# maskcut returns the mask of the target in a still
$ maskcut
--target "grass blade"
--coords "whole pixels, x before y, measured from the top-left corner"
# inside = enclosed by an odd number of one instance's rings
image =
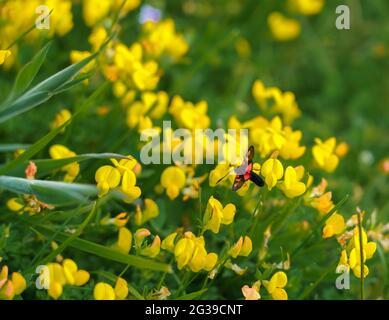
[[[10,152],[15,151],[19,149],[25,149],[31,146],[27,144],[19,144],[15,143],[13,144],[0,144],[0,152]]]
[[[193,300],[200,296],[208,290],[209,289],[203,289],[201,290],[187,294],[181,296],[174,299],[175,300]]]
[[[0,176],[0,188],[14,193],[34,195],[38,197],[39,200],[54,205],[67,205],[73,203],[86,203],[89,197],[96,197],[98,192],[97,189],[94,185],[78,184],[53,181],[32,180],[7,176]]]
[[[30,62],[23,66],[23,67],[20,71],[17,76],[13,87],[9,96],[5,101],[10,101],[16,97],[18,97],[26,91],[31,84],[41,67],[46,57],[48,51],[51,45],[50,41],[49,43],[44,46],[34,57]]]
[[[137,267],[135,268],[145,269],[163,272],[172,272],[171,266],[167,264],[154,261],[153,260],[129,254],[125,254],[118,251],[102,245],[76,237],[70,242],[69,246],[79,250],[85,252],[96,255],[102,258],[132,266]],[[36,227],[42,234],[51,235],[56,232],[47,227],[42,226]],[[56,241],[62,242],[67,241],[65,240],[72,236],[65,233],[61,232],[56,236]]]

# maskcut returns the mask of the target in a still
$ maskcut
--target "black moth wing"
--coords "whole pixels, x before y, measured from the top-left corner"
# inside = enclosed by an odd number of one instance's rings
[[[251,145],[248,150],[247,154],[248,164],[249,165],[251,164],[254,157],[255,151],[253,146]]]
[[[263,187],[265,183],[263,179],[258,175],[255,172],[251,171],[250,174],[250,180],[256,184],[257,186],[262,187]]]

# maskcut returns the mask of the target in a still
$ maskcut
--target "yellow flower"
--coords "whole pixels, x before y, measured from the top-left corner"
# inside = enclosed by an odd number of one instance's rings
[[[72,117],[71,112],[67,109],[63,108],[65,109],[59,110],[61,111],[57,113],[54,120],[51,124],[51,128],[57,128],[64,124],[65,123]],[[64,132],[64,129],[61,131]]]
[[[228,173],[230,172],[231,168],[229,164],[227,163],[225,164],[219,164],[210,172],[209,179],[209,185],[212,187],[216,186],[219,181],[219,183],[227,179],[222,179],[228,177]]]
[[[107,38],[108,36],[107,32],[104,27],[100,26],[94,28],[88,39],[88,41],[91,45],[93,49],[93,51],[97,51],[101,46]]]
[[[70,59],[72,63],[73,64],[85,59],[89,57],[92,54],[88,51],[82,51],[72,50],[70,53]],[[92,70],[95,66],[96,65],[95,60],[93,60],[89,62],[88,63],[82,70],[83,73],[86,73]]]
[[[337,235],[342,234],[346,226],[343,216],[337,213],[334,213],[326,220],[325,225],[323,229],[323,238],[328,238],[334,236],[332,235]]]
[[[142,91],[145,90],[151,90],[155,89],[156,85],[158,84],[159,78],[159,69],[158,65],[156,61],[149,61],[143,64],[139,64],[135,71],[134,71],[132,75],[132,79],[137,88]]]
[[[338,144],[335,149],[335,154],[340,158],[344,157],[347,154],[349,150],[349,145],[347,143],[343,142],[342,142]]]
[[[328,172],[333,172],[336,168],[338,166],[339,160],[338,156],[335,154],[336,140],[334,137],[332,137],[323,142],[318,138],[315,139],[315,145],[312,149],[312,153],[316,163],[320,168]]]
[[[306,192],[306,187],[304,183],[300,181],[299,177],[297,175],[296,169],[290,166],[288,166],[285,171],[284,180],[280,185],[280,188],[283,192],[288,198],[293,198],[301,195]]]
[[[181,269],[188,264],[193,255],[194,249],[195,251],[195,244],[193,240],[189,238],[183,238],[178,241],[174,249],[174,253],[176,258],[177,264],[178,269],[182,270]]]
[[[63,291],[63,287],[66,285],[83,286],[89,281],[90,275],[87,271],[78,268],[77,264],[73,260],[69,259],[64,259],[62,265],[58,263],[51,263],[47,264],[49,271],[49,275],[50,279],[48,291],[49,296],[54,299],[58,299],[62,295]]]
[[[213,253],[207,253],[205,246],[205,242],[203,236],[196,237],[190,232],[186,232],[183,237],[177,243],[174,249],[174,254],[177,262],[177,266],[180,271],[183,267],[188,266],[192,272],[198,272],[203,269],[207,271],[211,271],[215,266],[217,262],[218,258],[217,254]]]
[[[96,171],[95,175],[95,179],[97,183],[97,187],[99,190],[99,197],[101,197],[108,193],[109,190],[115,188],[120,184],[121,176],[120,171],[117,169],[111,166],[107,165],[101,167]]]
[[[107,16],[111,8],[112,2],[111,0],[83,0],[83,16],[86,23],[89,27],[94,25],[101,20],[106,16]]]
[[[322,9],[324,5],[324,0],[288,0],[288,4],[291,9],[303,15],[313,15],[317,14],[322,11]]]
[[[362,246],[361,246],[359,232],[359,228],[355,226],[352,241],[352,245],[353,247],[350,252],[349,257],[349,263],[350,267],[353,271],[354,275],[359,278],[361,277],[361,247],[362,247],[363,262],[363,266],[364,278],[368,275],[369,271],[368,267],[365,265],[365,261],[372,258],[376,250],[376,242],[368,242],[368,238],[366,233],[364,229],[362,229]]]
[[[135,172],[135,168],[136,168],[138,164],[137,160],[130,155],[128,155],[127,158],[123,159],[121,159],[118,161],[115,159],[111,159],[111,161],[120,172],[121,175],[125,174],[123,173],[131,170]]]
[[[144,241],[145,238],[151,235],[151,233],[148,229],[144,228],[139,228],[135,233],[135,246],[137,250],[142,255],[148,256],[153,258],[157,256],[159,254],[161,246],[161,241],[159,236],[157,235],[154,237],[153,242],[149,245],[144,246],[142,245]]]
[[[87,271],[83,270],[79,270],[77,265],[73,260],[69,259],[65,259],[62,263],[64,274],[67,284],[78,286],[82,286],[88,282],[90,277],[90,275]]]
[[[14,291],[14,295],[16,296],[21,294],[26,288],[26,281],[24,277],[18,272],[13,272],[11,278],[12,284],[13,282]]]
[[[185,186],[186,178],[184,171],[180,168],[175,166],[170,166],[164,170],[161,176],[161,185],[166,189],[166,193],[171,200],[174,200],[179,194],[181,189]]]
[[[266,157],[270,152],[275,151],[279,151],[283,147],[287,140],[282,126],[282,122],[279,116],[275,116],[270,122],[266,119],[262,117],[258,117],[253,119],[248,126],[250,129],[250,136],[251,140],[255,142],[258,150],[262,157]]]
[[[133,10],[137,8],[140,5],[141,1],[142,0],[127,0],[124,4],[122,8],[123,11],[123,15],[127,14],[128,12]],[[112,4],[114,10],[117,10],[122,6],[123,2],[122,0],[112,0],[113,3]]]
[[[8,267],[4,265],[1,269],[0,274],[0,300],[11,300],[16,296],[20,295],[26,288],[26,281],[24,277],[19,273],[17,272],[13,272],[11,278],[12,279],[8,279]]]
[[[275,40],[282,41],[289,41],[294,39],[298,37],[301,31],[301,27],[298,21],[284,16],[278,12],[272,12],[268,17],[267,21],[272,34]]]
[[[223,208],[222,204],[215,198],[211,196],[208,201],[203,220],[204,228],[206,230],[210,230],[215,233],[219,233],[220,225],[223,224],[228,225],[232,223],[236,212],[236,207],[232,203],[228,204]]]
[[[24,205],[20,203],[18,198],[12,198],[7,201],[6,205],[9,210],[16,212],[20,212],[24,207]]]
[[[139,228],[135,233],[135,244],[136,248],[141,248],[143,242],[145,238],[152,234],[151,233],[148,229],[144,228]]]
[[[283,167],[281,163],[278,159],[270,158],[264,162],[261,168],[261,175],[265,177],[265,181],[267,185],[269,190],[270,190],[276,185],[277,181],[281,179],[283,175],[284,171]]]
[[[148,246],[147,246],[140,251],[140,254],[146,256],[153,258],[157,256],[159,254],[161,246],[161,241],[159,235],[155,236],[153,242]]]
[[[2,65],[5,61],[11,54],[11,51],[9,50],[0,50],[0,65]]]
[[[177,232],[174,232],[166,237],[162,242],[161,247],[162,249],[167,250],[173,253],[174,253],[175,244],[174,242],[177,236]]]
[[[230,253],[228,254],[234,258],[236,258],[238,256],[247,256],[251,253],[252,249],[252,242],[250,238],[251,237],[245,236],[243,239],[242,235],[237,242],[232,246],[228,253]]]
[[[306,149],[306,147],[299,144],[302,137],[302,132],[298,130],[294,131],[289,127],[285,127],[284,129],[284,133],[286,140],[285,142],[280,149],[280,156],[285,159],[297,159],[301,157],[304,153]]]
[[[214,268],[217,263],[218,259],[218,255],[215,253],[209,253],[206,255],[206,259],[205,264],[203,267],[206,271],[210,271]]]
[[[178,58],[184,55],[188,50],[188,45],[184,38],[181,34],[176,33],[174,21],[171,19],[167,19],[158,22],[148,21],[142,25],[142,29],[143,33],[141,41],[146,53],[154,57],[158,57],[164,54],[170,55],[174,58]]]
[[[58,144],[57,144],[50,147],[49,152],[51,158],[56,159],[60,159],[76,157],[76,153],[70,150],[66,147],[62,145]],[[80,168],[79,164],[77,162],[73,162],[61,168],[61,171],[66,172],[64,179],[65,182],[70,182],[74,181],[78,174],[79,174]]]
[[[127,281],[124,279],[120,277],[118,277],[114,288],[109,284],[104,282],[100,282],[96,284],[93,291],[93,295],[95,300],[123,300],[127,298],[129,292],[128,285]]]
[[[173,116],[178,125],[188,129],[207,129],[210,124],[210,119],[207,114],[208,106],[207,102],[203,100],[195,104],[191,102],[187,102],[183,100],[181,96],[174,96],[171,102],[169,109],[170,114]]]
[[[323,214],[327,214],[334,206],[334,205],[331,199],[332,197],[332,192],[327,192],[322,195],[318,197],[316,197],[312,200],[311,205],[313,207],[321,213]]]
[[[124,212],[121,212],[113,218],[113,222],[116,226],[120,228],[125,226],[129,220],[129,218],[128,213]]]
[[[284,288],[286,286],[287,282],[288,281],[287,276],[284,272],[280,271],[278,272],[277,272],[271,277],[270,281],[264,281],[264,285],[267,290],[274,300],[287,300],[288,296]]]
[[[98,169],[95,174],[95,178],[99,192],[99,197],[103,196],[108,193],[109,190],[117,187],[121,182],[121,190],[126,197],[124,200],[127,202],[131,202],[136,199],[140,197],[141,193],[141,189],[136,186],[136,176],[134,172],[139,166],[136,160],[131,157],[127,159],[121,159],[119,162],[115,159],[111,159],[116,168],[112,166],[108,165],[103,166]]]
[[[140,197],[141,193],[141,189],[137,186],[136,185],[136,176],[134,172],[130,170],[129,171],[125,171],[122,177],[122,181],[121,190],[126,196],[126,201],[130,202]]]
[[[115,300],[115,292],[111,285],[108,284],[103,282],[100,282],[96,284],[93,291],[93,295],[95,300]]]
[[[117,43],[114,48],[114,55],[113,60],[115,68],[117,69],[118,75],[121,81],[127,83],[132,87],[142,91],[149,90],[154,90],[159,81],[160,75],[159,68],[157,62],[153,60],[143,61],[143,50],[140,43],[135,43],[129,48],[121,43]],[[132,94],[130,98],[133,98]]]
[[[125,300],[128,295],[129,290],[128,288],[128,284],[126,280],[120,277],[118,277],[114,290],[115,296],[117,300]]]
[[[113,247],[120,251],[127,254],[131,250],[132,242],[132,233],[127,228],[123,227],[119,228],[118,238],[117,243]]]
[[[258,281],[254,283],[252,287],[247,286],[249,285],[244,285],[241,289],[242,293],[245,298],[245,300],[259,300],[261,297],[259,293],[261,283],[262,282]]]
[[[135,217],[135,222],[138,226],[139,225],[143,224],[159,215],[159,209],[157,204],[154,200],[150,199],[144,199],[143,208],[139,205],[136,206]]]
[[[349,268],[347,252],[346,250],[342,250],[340,258],[338,264],[338,268],[339,266],[343,266],[347,267],[347,270],[349,270]]]
[[[52,34],[56,33],[60,36],[63,36],[69,32],[73,27],[72,0],[46,0],[46,4],[50,10],[53,10],[50,16],[50,33]]]

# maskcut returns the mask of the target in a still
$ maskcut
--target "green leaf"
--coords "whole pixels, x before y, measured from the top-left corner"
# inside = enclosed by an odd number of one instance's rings
[[[37,196],[39,200],[54,205],[66,205],[74,203],[87,203],[89,197],[96,197],[98,192],[97,188],[93,185],[80,184],[60,182],[54,181],[32,180],[7,176],[0,176],[0,189],[2,189],[21,194],[32,194]]]
[[[110,158],[119,159],[128,159],[128,157],[119,154],[111,153],[90,153],[88,154],[83,154],[72,157],[61,159],[48,159],[34,160],[34,162],[38,168],[37,177],[41,177],[46,175],[50,173],[55,170],[59,169],[62,167],[75,162],[80,162],[91,159],[112,159]],[[23,175],[25,169],[29,162],[23,162],[15,168],[7,173],[8,175],[17,176]]]
[[[96,255],[105,259],[117,262],[136,267],[137,268],[171,273],[173,268],[168,264],[157,262],[150,259],[144,258],[130,254],[125,254],[118,251],[102,245],[76,237],[69,244],[69,246],[79,250],[85,252]],[[42,233],[49,236],[56,232],[45,226],[37,226],[36,229]],[[55,238],[60,242],[67,241],[65,240],[72,236],[62,232],[59,232]]]
[[[258,280],[262,280],[264,279],[263,276],[262,272],[258,269],[256,269],[255,276]]]
[[[71,88],[76,84],[80,82],[80,79],[75,79],[75,78],[85,66],[97,57],[103,48],[107,45],[111,38],[109,38],[98,51],[86,58],[78,62],[67,67],[41,82],[31,89],[26,92],[15,100],[7,101],[2,107],[0,113],[0,123],[4,122],[16,116],[28,111],[45,102],[55,95]],[[85,81],[85,78],[81,79]]]
[[[200,296],[208,290],[207,288],[198,291],[183,295],[174,299],[175,300],[193,300]]]
[[[10,152],[15,151],[19,149],[25,149],[31,146],[27,144],[19,144],[15,143],[13,144],[0,144],[0,152]]]
[[[7,101],[9,101],[19,96],[25,92],[31,84],[36,75],[40,69],[46,57],[48,51],[50,47],[50,43],[48,43],[38,52],[30,62],[23,66],[23,67],[18,74],[13,87]]]

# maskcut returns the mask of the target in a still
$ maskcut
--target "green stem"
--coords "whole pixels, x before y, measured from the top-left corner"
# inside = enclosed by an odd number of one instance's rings
[[[362,227],[362,223],[361,212],[359,211],[357,212],[358,222],[359,237],[360,253],[360,299],[363,300],[364,300],[364,257],[363,246]]]

